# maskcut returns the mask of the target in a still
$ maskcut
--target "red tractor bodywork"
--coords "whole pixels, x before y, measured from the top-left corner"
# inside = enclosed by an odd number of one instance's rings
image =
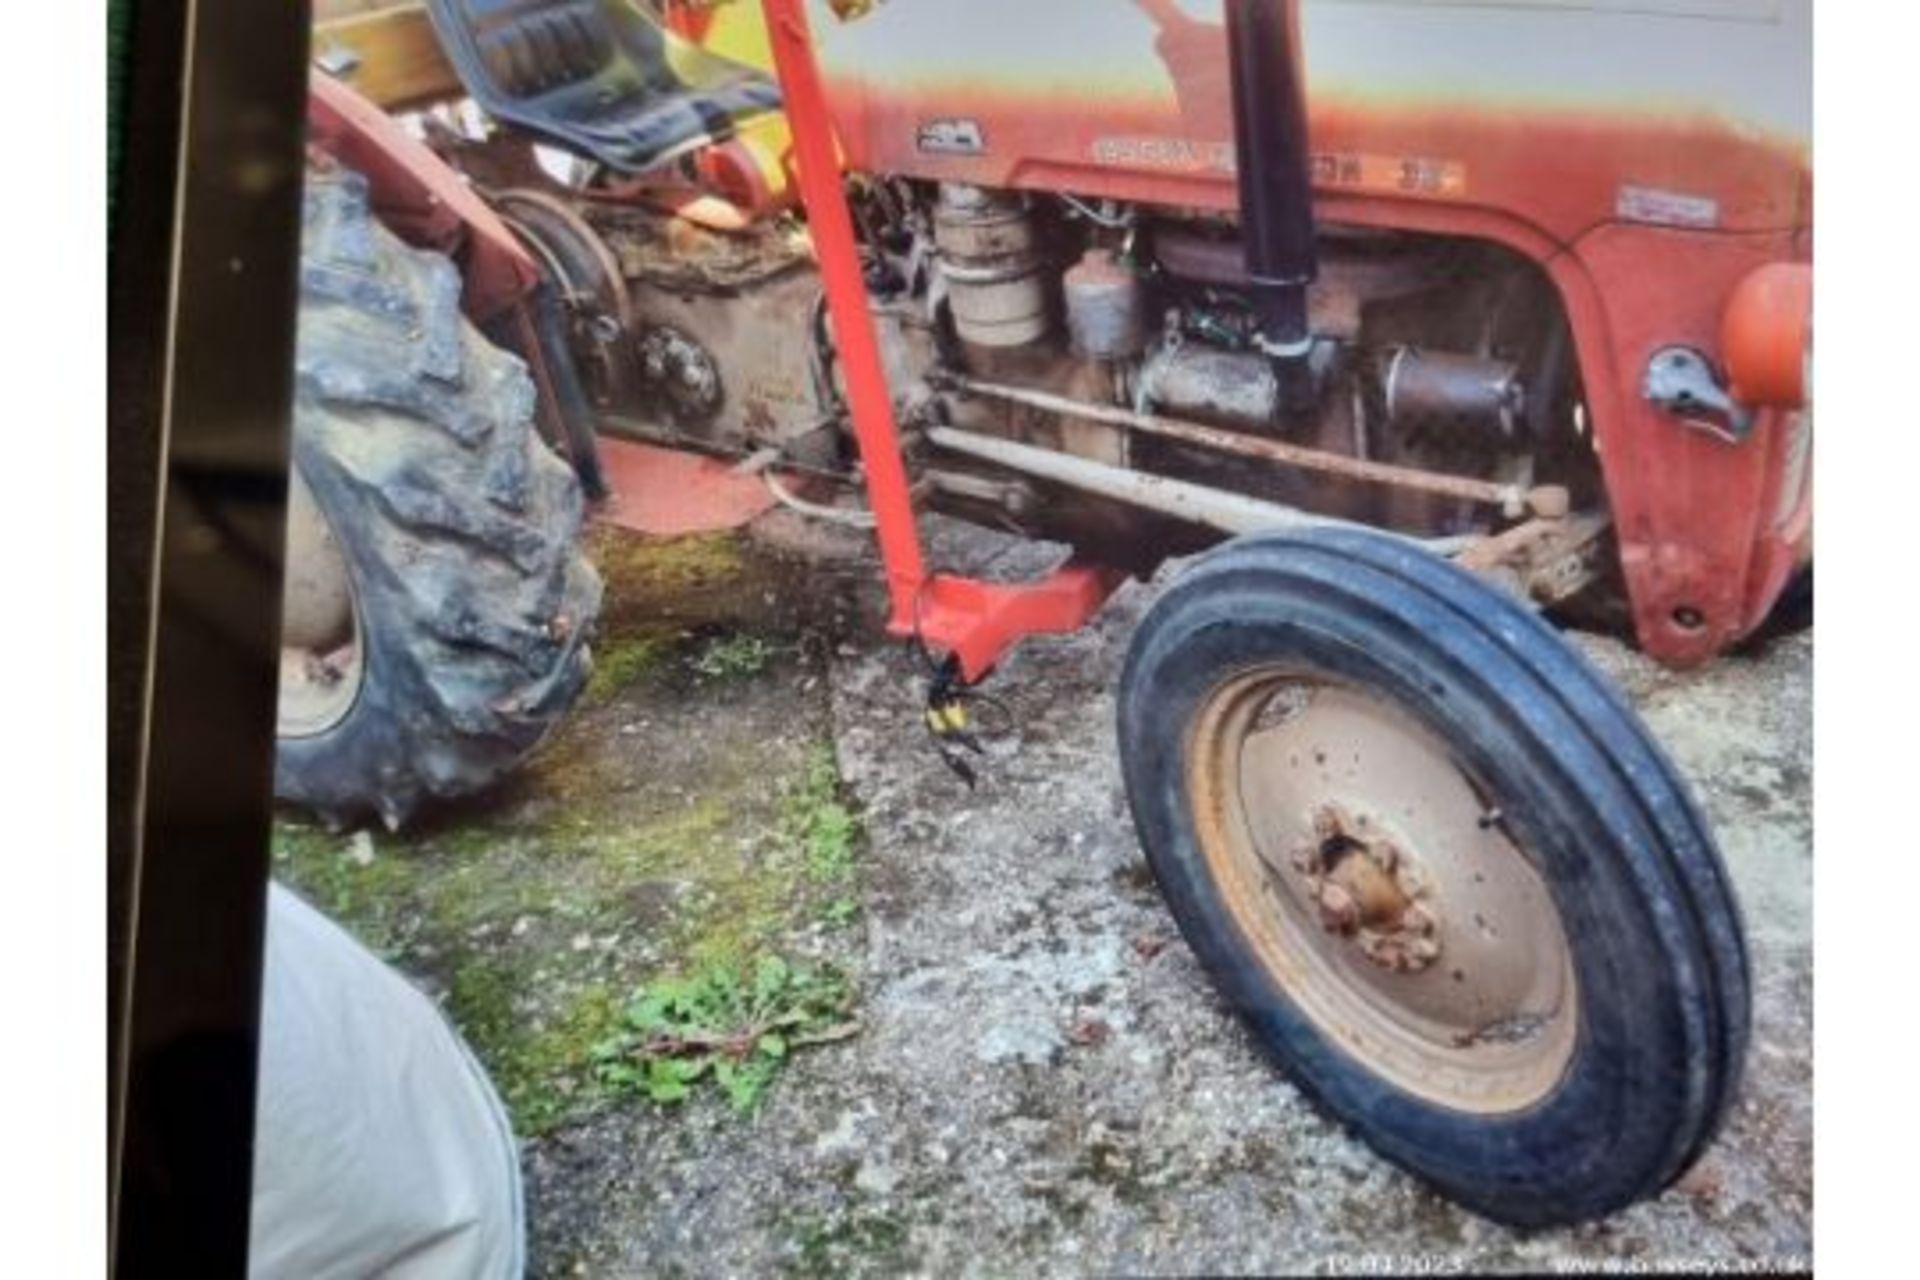
[[[848,400],[888,578],[890,601],[889,630],[952,656],[963,679],[976,682],[1025,635],[1074,631],[1091,619],[1125,575],[1072,561],[1037,582],[1011,585],[929,573],[921,547],[888,384],[868,305],[857,243],[835,156],[836,141],[805,18],[796,0],[764,0],[769,30],[796,153],[798,184],[805,203],[845,373]]]
[[[1810,158],[1806,124],[1807,7],[1759,0],[1652,0],[1610,12],[1607,5],[1363,5],[1322,0],[1303,6],[1319,220],[1496,241],[1538,263],[1557,289],[1569,320],[1638,636],[1644,649],[1672,665],[1704,661],[1758,626],[1811,546],[1810,415],[1788,394],[1753,403],[1752,431],[1736,442],[1655,406],[1640,390],[1650,357],[1660,348],[1691,347],[1724,369],[1744,351],[1765,351],[1770,375],[1746,382],[1778,389],[1810,309]],[[855,249],[839,183],[844,169],[1233,212],[1236,190],[1218,0],[914,3],[902,0],[843,26],[816,3],[817,65],[800,0],[765,0],[812,234],[834,312],[859,439],[894,594],[893,625],[953,650],[973,678],[1025,632],[1072,629],[1099,607],[1115,576],[1078,564],[1028,591],[925,579],[883,382],[863,306]],[[348,89],[317,76],[312,108],[318,144],[368,176],[399,233],[444,248],[461,241],[470,313],[485,316],[531,289],[538,268],[491,211],[436,156]],[[1498,59],[1485,43],[1496,24],[1502,32]]]
[[[1381,5],[1308,0],[1302,6],[1318,219],[1497,241],[1541,264],[1560,293],[1571,324],[1641,645],[1672,665],[1705,660],[1759,625],[1811,543],[1810,478],[1796,412],[1761,405],[1751,434],[1737,444],[1686,425],[1639,393],[1650,356],[1662,347],[1690,346],[1721,362],[1730,301],[1749,274],[1774,264],[1810,262],[1809,7],[1789,0],[1671,0],[1650,4]],[[815,18],[833,117],[849,169],[1233,212],[1237,196],[1220,1],[993,0],[956,6],[907,0],[846,26]],[[1801,331],[1806,316],[1767,327]]]
[[[995,584],[947,575],[929,578],[920,549],[885,384],[870,331],[861,345],[873,362],[865,377],[850,378],[857,423],[875,424],[859,435],[875,496],[892,603],[888,629],[954,655],[964,679],[978,680],[1025,635],[1075,631],[1095,614],[1122,576],[1096,566],[1070,565],[1034,585]],[[374,208],[386,226],[411,243],[448,254],[464,271],[463,308],[472,320],[530,325],[526,302],[541,278],[539,265],[493,210],[436,154],[380,109],[332,77],[315,73],[310,84],[309,119],[312,146],[367,178]],[[676,472],[668,482],[699,491],[676,494],[676,529],[711,527],[710,523],[688,518],[685,509],[695,502],[716,508],[719,525],[765,509],[741,504],[739,486],[719,464],[702,460],[695,472]],[[828,189],[810,194],[816,218],[837,204],[843,222],[847,217],[832,169],[816,169]],[[639,467],[658,473],[658,449],[614,442]],[[843,305],[861,288],[857,262],[837,293]],[[849,254],[854,252],[850,222],[841,237],[823,236],[823,268],[832,244],[843,241]],[[817,127],[795,129],[801,138],[828,138],[823,118],[801,113]],[[864,320],[864,300],[854,302],[856,316]],[[539,363],[537,342],[523,347]],[[615,457],[613,474],[620,476],[622,457]],[[546,384],[545,370],[534,369],[537,381]],[[884,421],[874,418],[874,394]]]
[[[539,264],[496,214],[450,166],[385,112],[331,76],[316,71],[311,77],[308,104],[310,144],[368,180],[372,204],[382,223],[410,243],[445,253],[461,267],[463,276],[462,309],[476,322],[487,321],[518,306],[542,279]]]

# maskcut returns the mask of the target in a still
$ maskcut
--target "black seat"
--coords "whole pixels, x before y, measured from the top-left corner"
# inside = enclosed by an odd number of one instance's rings
[[[630,0],[430,0],[429,13],[442,45],[470,95],[487,112],[622,171],[635,173],[658,167],[700,147],[731,138],[744,122],[780,110],[778,87],[764,74],[706,51],[667,30]]]

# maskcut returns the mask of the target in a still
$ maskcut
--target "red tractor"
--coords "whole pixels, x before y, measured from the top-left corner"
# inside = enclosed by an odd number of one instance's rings
[[[1749,976],[1740,920],[1712,835],[1676,773],[1626,703],[1543,619],[1618,627],[1669,664],[1701,663],[1755,632],[1810,569],[1810,13],[1792,0],[1480,4],[1254,0],[887,0],[880,4],[435,0],[425,7],[447,84],[475,106],[400,123],[328,73],[314,79],[279,790],[341,822],[479,788],[525,754],[579,691],[601,586],[574,546],[584,506],[633,464],[691,450],[782,488],[861,497],[877,526],[896,631],[936,657],[929,723],[950,731],[970,686],[1024,635],[1081,626],[1118,584],[1203,549],[1133,637],[1119,698],[1119,750],[1140,839],[1184,935],[1264,1045],[1308,1092],[1390,1157],[1492,1218],[1535,1225],[1602,1215],[1669,1184],[1703,1151],[1731,1106],[1749,1033]],[[1031,583],[985,583],[930,571],[913,520],[933,509],[1070,547],[1057,571]],[[317,61],[368,86],[394,83],[373,25],[357,49],[335,27],[316,42]]]

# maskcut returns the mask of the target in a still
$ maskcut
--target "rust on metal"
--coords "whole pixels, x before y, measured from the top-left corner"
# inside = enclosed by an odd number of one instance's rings
[[[1548,605],[1569,598],[1595,580],[1601,572],[1599,557],[1602,536],[1611,525],[1606,515],[1586,514],[1538,517],[1474,542],[1455,558],[1460,566],[1500,581],[1521,596]]]
[[[1313,817],[1314,839],[1295,861],[1319,906],[1321,922],[1328,932],[1351,939],[1369,960],[1393,972],[1416,973],[1439,959],[1438,920],[1426,902],[1427,888],[1416,864],[1375,824],[1358,821],[1336,802],[1321,805]]]
[[[1175,419],[950,374],[942,374],[939,381],[960,392],[1009,402],[1069,417],[1080,417],[1218,452],[1260,459],[1274,464],[1489,505],[1517,515],[1541,505],[1565,507],[1565,491],[1552,485],[1532,489],[1367,460]]]
[[[1274,664],[1237,673],[1204,696],[1183,737],[1196,843],[1205,870],[1268,977],[1311,1022],[1375,1072],[1406,1091],[1459,1111],[1496,1115],[1533,1106],[1550,1093],[1567,1069],[1579,1032],[1579,995],[1564,929],[1542,876],[1485,793],[1461,768],[1442,739],[1401,707],[1332,677]]]
[[[564,292],[569,303],[578,302],[579,271],[570,271],[535,230],[527,226],[527,210],[549,219],[571,237],[578,250],[590,258],[596,278],[590,282],[597,292],[604,292],[614,319],[623,326],[631,322],[632,310],[622,263],[602,236],[580,215],[575,205],[543,191],[521,187],[498,192],[491,201],[504,220],[542,260],[550,277]]]

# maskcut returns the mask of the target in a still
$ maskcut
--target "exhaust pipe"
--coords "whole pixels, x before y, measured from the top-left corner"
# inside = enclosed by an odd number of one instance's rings
[[[1259,348],[1274,361],[1290,408],[1313,391],[1308,359],[1313,344],[1305,292],[1318,273],[1312,202],[1311,161],[1297,0],[1228,0],[1225,9],[1235,137],[1235,152],[1246,271],[1260,323]]]

